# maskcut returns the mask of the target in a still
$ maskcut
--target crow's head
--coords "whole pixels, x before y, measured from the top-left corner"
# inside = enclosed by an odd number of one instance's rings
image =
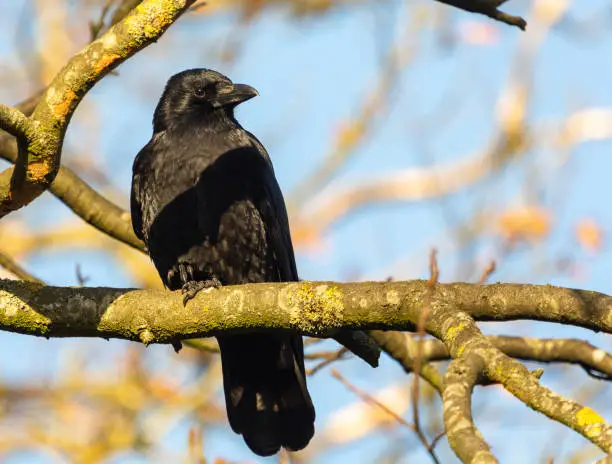
[[[183,71],[171,77],[168,81],[164,91],[155,111],[153,123],[155,131],[164,130],[175,122],[191,120],[196,121],[218,113],[222,115],[232,115],[234,109],[237,105],[258,95],[257,90],[250,86],[243,84],[235,84],[228,78],[217,71],[201,68]]]

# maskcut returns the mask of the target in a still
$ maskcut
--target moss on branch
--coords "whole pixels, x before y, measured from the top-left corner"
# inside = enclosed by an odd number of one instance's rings
[[[430,317],[427,324],[427,331],[443,341],[453,358],[461,358],[477,356],[483,360],[483,371],[490,380],[501,384],[511,393],[528,406],[554,420],[564,424],[576,431],[608,453],[612,452],[612,427],[598,414],[574,401],[557,394],[539,383],[539,376],[531,374],[523,364],[509,357],[495,347],[480,331],[472,317],[450,305],[432,305]],[[534,299],[531,306],[541,315],[540,301]]]
[[[47,189],[58,173],[64,136],[73,113],[85,94],[110,71],[137,52],[158,39],[195,0],[144,0],[124,19],[112,27],[98,39],[92,42],[70,60],[44,92],[31,117],[27,118],[22,113],[4,106],[0,107],[0,127],[17,136],[19,143],[18,157],[15,165],[0,174],[0,217],[29,203]]]
[[[263,328],[295,329],[305,334],[324,336],[335,333],[338,328],[374,330],[414,330],[426,298],[431,306],[431,332],[453,346],[463,340],[464,329],[474,323],[470,316],[477,320],[506,320],[527,319],[570,324],[612,334],[612,297],[600,293],[559,287],[512,284],[479,285],[458,283],[438,284],[432,292],[426,281],[344,283],[326,282],[273,283],[230,286],[199,295],[183,309],[180,294],[166,291],[102,288],[41,286],[25,282],[2,280],[0,284],[2,329],[13,331],[15,319],[6,319],[7,313],[16,314],[39,321],[42,316],[52,319],[44,333],[22,324],[20,332],[51,336],[105,336],[139,340],[133,321],[141,318],[154,335],[153,343],[168,343],[173,339],[206,336],[218,331]],[[434,316],[452,313],[454,324]],[[458,310],[466,314],[461,320]]]
[[[118,338],[148,343],[172,343],[180,340],[251,329],[295,330],[305,335],[334,336],[339,328],[373,330],[370,334],[409,371],[412,367],[408,350],[397,332],[385,333],[374,330],[413,330],[427,305],[426,330],[444,343],[446,350],[455,359],[463,360],[452,365],[462,369],[448,373],[443,388],[435,367],[424,363],[420,374],[441,391],[447,390],[447,401],[451,403],[449,385],[462,385],[463,390],[473,388],[475,374],[478,382],[483,375],[490,381],[499,383],[528,406],[572,428],[607,452],[612,451],[612,428],[594,411],[553,392],[539,383],[539,376],[532,374],[519,362],[506,355],[479,331],[473,316],[486,320],[518,317],[574,324],[610,332],[610,297],[599,293],[554,287],[511,284],[478,285],[466,284],[436,284],[433,289],[426,281],[345,283],[323,282],[267,283],[224,287],[200,293],[183,308],[181,292],[108,288],[56,287],[20,281],[0,280],[0,329],[15,332],[48,337],[93,337]],[[473,459],[477,457],[493,462],[474,431],[455,429],[457,437],[468,431],[475,444],[464,451]],[[593,347],[581,345],[576,361],[594,364],[610,361]],[[532,352],[543,358],[552,358],[549,345],[531,348]],[[440,356],[439,345],[422,350],[424,358]],[[466,403],[454,405],[453,417],[466,416]],[[514,340],[504,340],[511,350],[524,351],[528,348]],[[447,428],[453,427],[454,421],[447,421]],[[473,315],[463,312],[470,307]]]

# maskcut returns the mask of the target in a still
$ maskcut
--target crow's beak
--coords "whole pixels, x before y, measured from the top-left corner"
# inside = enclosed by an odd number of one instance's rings
[[[234,84],[220,90],[214,101],[214,106],[216,107],[235,106],[254,97],[259,95],[258,91],[254,88],[245,84]]]

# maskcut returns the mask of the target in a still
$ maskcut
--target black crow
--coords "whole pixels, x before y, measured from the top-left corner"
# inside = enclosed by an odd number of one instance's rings
[[[206,69],[191,69],[170,77],[154,113],[152,138],[136,157],[133,167],[131,210],[134,232],[146,243],[150,255],[166,287],[172,290],[184,289],[186,301],[203,288],[221,285],[267,282],[297,281],[298,277],[285,204],[267,152],[257,138],[242,127],[235,118],[234,110],[237,105],[259,94],[249,85],[236,84],[220,73]],[[276,454],[282,446],[292,451],[303,449],[313,436],[315,413],[306,385],[302,337],[297,333],[282,331],[252,332],[240,334],[217,336],[221,352],[227,414],[232,430],[241,435],[253,453],[263,456]]]

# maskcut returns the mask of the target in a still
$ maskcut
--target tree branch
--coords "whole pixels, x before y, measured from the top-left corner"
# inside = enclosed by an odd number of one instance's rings
[[[407,343],[407,338],[405,333],[394,331],[389,331],[371,330],[367,334],[378,343],[382,350],[399,363],[407,374],[413,373],[415,364],[415,350],[413,345]],[[427,361],[426,355],[424,355],[420,367],[419,376],[425,380],[436,390],[441,394],[443,386],[443,377],[436,367]]]
[[[579,365],[591,376],[601,380],[612,380],[612,355],[581,339],[547,339],[527,337],[495,336],[487,336],[488,340],[497,348],[507,355],[511,357],[523,360],[545,363],[566,363]],[[417,345],[421,346],[421,358],[423,363],[429,363],[451,359],[446,346],[439,339],[418,340],[411,334],[396,332],[370,331],[369,335],[378,342],[381,346],[390,356],[403,365],[407,373],[413,372],[412,366],[417,350]]]
[[[145,244],[134,234],[131,222],[130,212],[112,202],[97,192],[68,167],[60,166],[57,175],[49,187],[50,191],[78,216],[93,227],[123,243],[141,251],[145,251]],[[15,164],[18,156],[17,144],[14,139],[6,134],[0,134],[0,157]],[[32,112],[39,99],[40,95],[36,95],[16,106],[27,115]]]
[[[498,462],[491,452],[489,447],[476,427],[472,417],[471,408],[471,396],[474,388],[477,383],[483,368],[483,360],[479,356],[469,355],[456,359],[451,362],[444,376],[443,403],[445,429],[449,444],[459,459],[465,463],[493,464]]]
[[[224,287],[209,293],[202,292],[184,309],[180,292],[110,288],[80,288],[43,286],[20,281],[0,280],[0,329],[48,337],[75,337],[86,336],[120,338],[142,342],[137,321],[141,324],[140,331],[149,330],[153,338],[147,337],[149,343],[169,343],[175,339],[205,337],[221,331],[259,328],[292,329],[316,336],[329,336],[339,328],[367,330],[415,330],[425,297],[430,299],[432,311],[461,311],[471,314],[477,320],[536,320],[569,324],[612,334],[612,297],[601,293],[559,287],[500,283],[487,285],[461,283],[439,284],[431,291],[426,281],[342,283],[326,282],[268,283]],[[444,341],[445,334],[438,334],[441,324],[429,332]]]
[[[4,252],[0,251],[0,266],[4,268],[20,279],[25,281],[38,283],[43,285],[44,283],[21,266],[10,256]]]
[[[92,226],[123,243],[141,251],[145,251],[145,244],[136,237],[132,229],[130,213],[99,194],[73,171],[65,166],[60,166],[57,175],[48,189],[76,214]],[[18,154],[17,145],[14,138],[5,133],[0,133],[0,157],[13,163],[17,162]],[[143,0],[123,0],[117,7],[110,22],[111,26],[124,19],[132,8],[138,6]],[[31,115],[46,91],[40,91],[18,104],[16,108],[27,116]],[[104,25],[100,25],[100,32],[104,29]]]
[[[428,332],[442,340],[453,358],[476,356],[481,358],[486,376],[492,381],[501,383],[511,393],[527,405],[554,420],[564,424],[576,431],[608,453],[612,450],[612,427],[599,415],[594,411],[560,395],[539,384],[538,378],[530,373],[524,365],[504,354],[496,348],[482,334],[474,321],[469,315],[450,306],[432,306],[431,318],[428,324]],[[542,301],[535,300],[531,303],[537,307]]]
[[[7,107],[0,108],[0,112],[5,114],[0,127],[20,136],[27,133],[28,138],[19,140],[18,158],[15,166],[0,173],[0,217],[29,203],[47,189],[58,173],[64,136],[71,117],[77,106],[89,89],[110,71],[137,52],[157,40],[195,0],[145,0],[123,20],[110,28],[106,33],[86,47],[69,61],[46,90],[29,120],[34,130],[25,130],[24,117],[18,116],[15,111],[7,111]]]
[[[612,451],[612,428],[595,412],[546,388],[519,362],[506,356],[481,333],[475,322],[462,308],[473,308],[475,314],[483,319],[491,319],[502,311],[525,318],[568,323],[579,322],[596,330],[611,332],[609,324],[612,297],[600,293],[547,286],[508,284],[481,285],[477,284],[437,284],[433,288],[427,281],[343,283],[322,282],[267,283],[224,287],[199,294],[183,308],[181,292],[102,288],[74,288],[52,287],[22,281],[0,280],[0,330],[50,337],[92,337],[119,338],[150,343],[172,343],[180,340],[255,329],[295,330],[302,334],[323,337],[333,336],[341,329],[361,329],[414,330],[427,304],[426,331],[443,341],[452,358],[480,357],[484,374],[492,381],[503,384],[506,389],[530,407],[572,428],[607,452]]]
[[[27,140],[31,140],[34,130],[34,126],[30,120],[18,109],[9,107],[3,104],[0,104],[0,129],[4,130],[19,139]]]

